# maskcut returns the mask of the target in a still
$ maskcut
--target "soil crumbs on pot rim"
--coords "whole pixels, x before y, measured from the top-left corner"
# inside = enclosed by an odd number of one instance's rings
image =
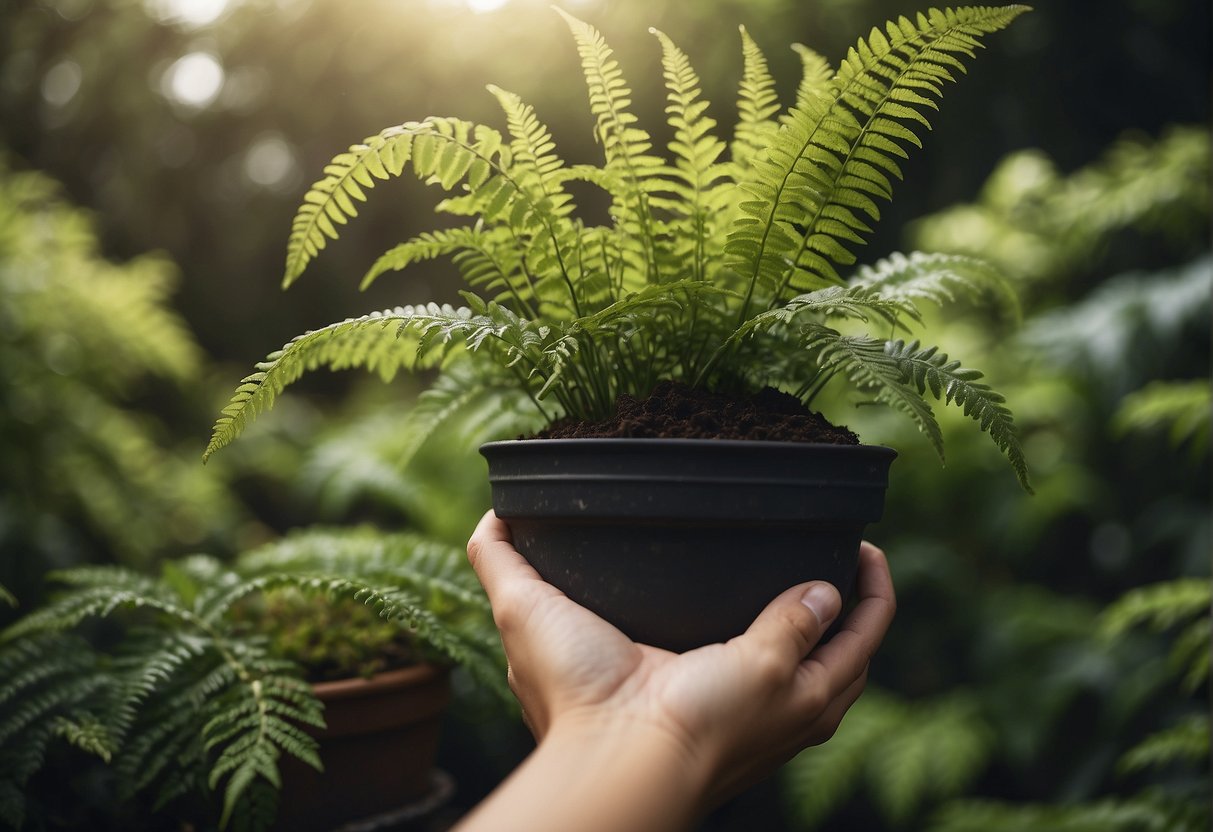
[[[794,396],[769,388],[746,398],[731,397],[693,388],[680,382],[665,381],[658,384],[648,399],[640,400],[625,394],[616,398],[616,416],[604,421],[594,422],[561,420],[530,438],[545,439],[588,438],[678,438],[758,440],[857,445],[858,437],[847,428],[834,426],[819,414],[809,410]]]

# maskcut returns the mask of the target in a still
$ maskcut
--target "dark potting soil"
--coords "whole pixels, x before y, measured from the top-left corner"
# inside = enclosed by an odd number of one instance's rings
[[[612,418],[597,422],[560,420],[533,437],[547,439],[578,438],[679,438],[783,441],[859,445],[858,437],[847,428],[834,426],[818,413],[809,410],[794,396],[769,388],[745,398],[732,397],[693,388],[680,382],[662,381],[648,398],[639,400],[629,395],[620,395],[616,401],[617,412]]]

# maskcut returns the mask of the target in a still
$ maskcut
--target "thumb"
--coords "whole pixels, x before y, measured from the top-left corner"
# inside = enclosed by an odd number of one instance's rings
[[[829,626],[840,612],[842,604],[839,592],[831,583],[816,581],[791,588],[780,595],[763,610],[741,638],[746,641],[776,653],[789,669],[795,668],[816,645]]]

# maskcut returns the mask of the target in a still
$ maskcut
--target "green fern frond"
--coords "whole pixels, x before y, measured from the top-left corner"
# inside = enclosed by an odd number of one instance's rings
[[[74,746],[109,763],[115,751],[113,738],[107,727],[93,715],[87,715],[77,719],[59,716],[52,723],[55,734]]]
[[[6,749],[33,726],[48,722],[60,716],[83,722],[94,697],[107,681],[97,671],[95,655],[81,639],[53,632],[42,632],[4,646],[0,653],[0,677],[4,680],[0,688],[0,748]]]
[[[829,742],[803,751],[784,770],[792,812],[805,828],[814,829],[861,787],[870,792],[879,811],[890,827],[904,827],[927,805],[960,794],[984,766],[993,748],[991,733],[970,700],[956,697],[916,703],[904,702],[878,690],[869,690],[849,711],[846,719]]]
[[[388,271],[400,271],[415,263],[469,251],[487,253],[491,263],[497,249],[489,241],[490,232],[479,223],[475,226],[425,232],[390,249],[379,257],[363,277],[359,288],[366,290],[379,276]],[[496,266],[497,275],[505,279],[505,272],[501,266]],[[471,285],[478,285],[478,281],[468,280]]]
[[[904,360],[889,352],[886,342],[865,336],[845,336],[835,330],[820,324],[805,324],[802,331],[802,342],[806,349],[816,352],[819,364],[826,380],[838,373],[842,373],[860,390],[872,394],[876,401],[886,404],[912,418],[931,443],[942,460],[944,456],[942,433],[931,407],[913,386],[914,376],[909,372]]]
[[[777,127],[774,117],[780,108],[774,80],[770,73],[766,57],[744,26],[740,26],[743,60],[743,74],[738,93],[738,120],[730,150],[731,161],[735,170],[734,177],[739,180],[742,174],[750,168],[759,152],[766,148]]]
[[[2,603],[15,608],[19,606],[17,598],[4,586],[0,584],[0,603]]]
[[[1195,453],[1200,453],[1209,446],[1210,414],[1213,403],[1213,388],[1207,378],[1183,382],[1171,382],[1155,381],[1126,397],[1111,420],[1113,429],[1122,435],[1132,431],[1167,428],[1169,440],[1174,448],[1190,442]]]
[[[301,275],[307,265],[327,244],[326,238],[336,239],[338,235],[334,224],[345,224],[349,218],[358,215],[354,201],[366,201],[365,189],[374,187],[376,179],[385,180],[402,172],[412,152],[413,130],[402,127],[384,131],[360,144],[351,146],[347,152],[338,155],[325,167],[325,176],[310,187],[292,223],[283,285],[288,286]]]
[[[975,800],[958,801],[947,806],[927,827],[928,832],[1035,832],[1040,829],[1055,832],[1202,832],[1209,827],[1209,811],[1206,805],[1168,800],[1161,796],[1146,794],[1131,799],[1106,799],[1088,803],[1065,805],[1012,804]]]
[[[325,169],[325,176],[311,186],[294,218],[288,244],[284,286],[292,284],[330,239],[338,239],[338,227],[357,215],[357,202],[366,202],[366,191],[374,187],[376,180],[386,180],[400,175],[410,161],[418,176],[449,190],[466,179],[473,187],[493,187],[495,194],[502,193],[500,211],[507,207],[517,189],[500,168],[504,150],[500,134],[490,128],[454,119],[431,118],[421,122],[412,122],[389,128],[336,156]]]
[[[243,555],[239,564],[242,573],[253,576],[290,572],[352,576],[363,580],[406,585],[425,595],[436,593],[455,599],[473,609],[487,611],[487,603],[479,583],[468,568],[461,549],[414,534],[406,533],[386,534],[370,529],[327,529],[319,528],[293,534]]]
[[[880,216],[874,200],[892,197],[891,177],[902,177],[895,157],[906,157],[905,145],[921,145],[914,130],[930,124],[921,110],[935,108],[944,82],[953,80],[952,71],[965,69],[958,55],[972,57],[981,36],[1004,28],[1027,7],[933,9],[913,22],[904,17],[888,23],[885,33],[875,28],[850,51],[832,81],[830,95],[812,99],[804,109],[794,109],[755,164],[754,176],[743,184],[755,199],[741,203],[742,220],[730,235],[726,250],[749,283],[741,320],[748,316],[750,300],[757,296],[779,303],[787,289],[804,290],[840,281],[834,264],[850,265],[856,259],[847,246],[859,243],[870,230],[860,213],[875,221]]]
[[[1133,627],[1144,626],[1154,632],[1162,632],[1190,619],[1208,614],[1213,591],[1207,578],[1185,578],[1149,585],[1132,590],[1106,609],[1101,616],[1100,635],[1107,639],[1118,638]]]
[[[467,310],[429,304],[424,306],[407,306],[350,319],[298,336],[257,366],[258,372],[246,377],[216,423],[211,440],[203,456],[204,460],[237,437],[255,416],[271,406],[278,395],[306,371],[322,366],[337,369],[364,367],[388,381],[401,369],[425,366],[427,348],[440,344],[445,350],[455,338],[474,330],[480,325]]]
[[[885,351],[900,366],[905,380],[915,386],[921,395],[929,391],[935,399],[959,406],[965,415],[973,419],[1007,457],[1025,491],[1033,493],[1028,481],[1027,466],[1010,410],[1006,406],[1004,397],[977,380],[984,376],[980,371],[963,368],[959,361],[951,360],[936,347],[920,349],[918,341],[907,343],[898,339],[886,343]]]
[[[730,340],[735,340],[757,330],[780,324],[792,324],[799,316],[815,314],[824,317],[849,318],[867,322],[874,316],[893,326],[898,326],[903,316],[920,321],[920,316],[911,299],[890,297],[864,286],[843,287],[831,286],[794,297],[782,306],[763,312],[750,318],[730,336]]]
[[[862,786],[869,759],[875,750],[905,719],[905,705],[877,690],[868,690],[849,710],[846,718],[829,742],[806,749],[785,766],[783,776],[791,811],[804,828],[814,829]]]
[[[1206,714],[1192,714],[1170,728],[1151,735],[1124,754],[1118,762],[1118,769],[1123,775],[1144,769],[1163,766],[1178,762],[1199,765],[1207,761],[1210,751],[1210,717]]]
[[[6,629],[0,638],[4,640],[13,640],[44,632],[61,632],[71,629],[87,618],[105,618],[120,609],[148,609],[164,613],[179,619],[188,619],[191,614],[162,593],[151,594],[119,587],[94,586],[72,592],[29,614]]]
[[[997,308],[1017,323],[1021,320],[1022,314],[1017,294],[1005,277],[991,264],[975,257],[940,253],[925,253],[916,251],[909,254],[895,253],[871,266],[863,266],[847,281],[847,285],[866,287],[889,299],[924,300],[943,307],[961,297],[975,300],[992,297]]]
[[[686,260],[690,260],[690,274],[694,279],[703,280],[707,274],[707,258],[715,236],[714,207],[720,198],[713,199],[712,188],[725,173],[724,167],[716,164],[726,145],[711,133],[717,122],[706,115],[710,102],[700,99],[701,83],[686,55],[662,31],[649,29],[661,44],[663,70],[667,92],[666,113],[674,134],[668,146],[674,161],[674,174],[678,182],[670,186],[677,200],[669,207],[684,220],[672,236],[679,244],[671,254],[686,271]]]
[[[831,95],[830,82],[835,72],[828,60],[812,49],[802,44],[796,43],[791,46],[801,59],[802,69],[802,77],[797,90],[795,108],[803,110],[810,106],[811,102]]]
[[[971,702],[957,697],[912,708],[910,716],[891,735],[884,738],[868,761],[868,774],[871,791],[884,816],[895,826],[904,825],[927,803],[961,794],[982,769],[993,747],[991,731],[977,714]]]
[[[652,143],[648,133],[635,125],[639,119],[629,111],[631,93],[611,49],[596,28],[557,8],[568,25],[577,45],[588,90],[591,113],[596,118],[595,135],[603,147],[607,170],[615,173],[621,186],[615,193],[613,209],[616,227],[624,231],[643,259],[644,270],[633,277],[629,274],[623,285],[628,290],[638,289],[643,283],[657,280],[654,223],[649,204],[649,193],[662,187],[661,173],[665,166],[661,158],[651,154]]]

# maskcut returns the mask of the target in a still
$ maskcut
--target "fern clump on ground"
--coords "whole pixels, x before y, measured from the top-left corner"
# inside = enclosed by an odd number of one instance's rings
[[[289,286],[351,218],[378,182],[401,175],[410,165],[419,178],[448,192],[436,210],[467,220],[463,226],[421,234],[389,250],[366,272],[364,287],[384,273],[438,257],[451,257],[467,283],[466,306],[410,305],[351,319],[300,336],[272,355],[244,380],[218,422],[206,456],[228,443],[289,384],[311,368],[365,367],[388,379],[401,370],[476,364],[481,373],[475,384],[508,385],[528,400],[537,427],[563,417],[593,420],[609,416],[620,393],[642,399],[663,379],[718,391],[751,393],[769,385],[810,403],[829,383],[840,382],[911,417],[942,455],[942,436],[927,397],[958,405],[992,437],[1027,488],[1026,465],[1005,400],[978,379],[983,375],[913,337],[922,302],[940,304],[968,294],[1015,302],[999,276],[978,260],[960,256],[898,255],[848,278],[844,276],[900,173],[947,84],[963,71],[984,37],[1009,25],[1026,6],[939,9],[893,21],[861,38],[836,69],[808,47],[797,46],[805,71],[793,106],[782,109],[761,48],[742,30],[743,73],[738,100],[739,120],[730,143],[719,138],[688,56],[660,31],[652,30],[660,45],[671,139],[663,157],[629,108],[631,91],[611,50],[597,29],[564,13],[578,48],[604,163],[566,165],[539,116],[514,93],[490,86],[505,115],[508,132],[454,118],[432,117],[389,128],[336,156],[304,198],[290,232],[284,284]],[[591,225],[579,217],[569,185],[586,181],[610,197],[610,225]],[[857,332],[864,324],[904,339]]]

